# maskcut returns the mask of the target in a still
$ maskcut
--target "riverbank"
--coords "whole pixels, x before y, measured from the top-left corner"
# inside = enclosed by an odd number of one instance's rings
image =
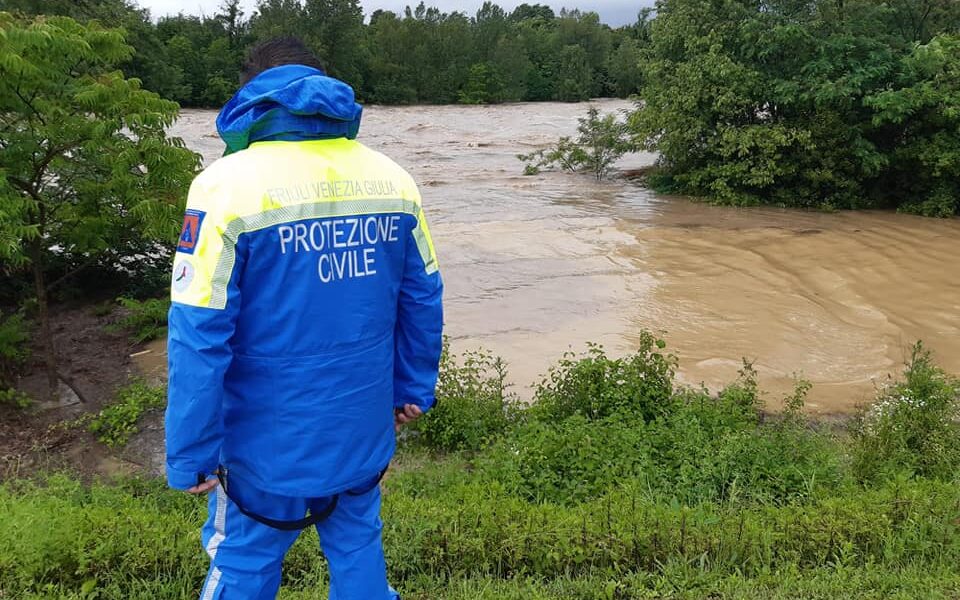
[[[384,533],[391,579],[406,597],[416,600],[706,598],[955,598],[960,591],[960,490],[955,481],[960,461],[960,436],[954,416],[960,404],[960,386],[918,348],[903,376],[879,397],[864,419],[842,430],[820,427],[802,416],[803,383],[786,402],[791,410],[777,420],[764,416],[751,370],[716,395],[675,386],[673,359],[648,335],[639,353],[616,361],[600,353],[559,364],[532,408],[519,407],[503,392],[501,372],[494,357],[446,358],[438,392],[441,404],[403,443],[384,485]],[[0,485],[0,597],[31,599],[169,600],[196,597],[207,567],[197,531],[205,513],[206,500],[165,489],[162,480],[122,477],[94,484],[79,483],[75,475],[30,473]],[[325,599],[326,572],[312,531],[297,542],[287,560],[281,599]]]

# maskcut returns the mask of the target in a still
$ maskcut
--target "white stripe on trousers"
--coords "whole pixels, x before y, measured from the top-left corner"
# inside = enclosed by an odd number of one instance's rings
[[[214,518],[214,526],[215,532],[208,542],[206,550],[212,562],[215,558],[219,546],[225,538],[225,525],[227,502],[227,498],[218,485],[215,491],[216,495],[216,510]],[[218,586],[222,574],[219,568],[214,566],[203,592],[201,600],[213,600],[214,595]]]

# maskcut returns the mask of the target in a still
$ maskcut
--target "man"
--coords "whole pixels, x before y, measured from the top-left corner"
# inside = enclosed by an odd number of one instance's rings
[[[354,141],[362,112],[349,85],[326,76],[316,58],[297,39],[268,41],[254,49],[243,69],[242,87],[221,111],[216,123],[228,153],[194,180],[174,264],[169,330],[169,402],[166,416],[168,481],[172,487],[197,494],[213,490],[202,538],[212,563],[200,597],[204,600],[273,599],[279,589],[282,559],[304,526],[316,525],[330,569],[332,600],[383,600],[399,598],[387,582],[381,535],[379,481],[395,450],[395,428],[421,415],[432,406],[441,346],[442,284],[418,189],[410,176],[392,161]]]

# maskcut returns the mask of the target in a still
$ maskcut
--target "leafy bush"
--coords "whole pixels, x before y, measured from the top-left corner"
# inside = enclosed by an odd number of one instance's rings
[[[656,393],[669,390],[669,380],[641,368],[628,375],[616,368],[625,365],[654,365],[653,373],[666,376],[673,362],[651,350],[657,347],[651,335],[647,349],[637,355],[616,362],[605,357],[594,347],[592,355],[561,369],[579,376],[573,380],[587,383],[595,397],[614,398],[603,408],[591,411],[570,402],[561,410],[534,405],[529,419],[478,461],[484,478],[527,500],[569,504],[595,498],[628,481],[640,481],[652,497],[693,504],[705,502],[788,502],[810,498],[823,491],[835,489],[844,480],[838,451],[831,439],[811,429],[800,411],[810,384],[801,382],[789,402],[788,412],[771,424],[762,422],[755,373],[747,364],[739,381],[714,396],[703,390],[684,390],[662,402],[649,403],[650,388],[629,384],[630,380],[651,384]],[[656,411],[636,410],[649,405]]]
[[[572,504],[598,497],[618,484],[653,470],[652,450],[647,429],[642,421],[622,419],[618,416],[592,421],[580,415],[574,415],[562,421],[551,423],[535,420],[524,424],[479,462],[481,470],[491,483],[495,482],[513,494],[530,501]]]
[[[586,117],[579,119],[578,131],[579,135],[575,141],[568,137],[561,137],[553,147],[528,154],[519,154],[517,158],[528,163],[525,167],[524,174],[529,175],[538,173],[540,169],[557,167],[572,172],[583,170],[593,173],[598,181],[606,177],[618,159],[635,148],[630,139],[629,128],[627,124],[618,120],[616,115],[611,113],[601,117],[598,109],[591,107]]]
[[[15,408],[24,409],[29,408],[32,404],[32,400],[29,395],[15,388],[0,388],[0,406],[10,406]]]
[[[412,427],[420,434],[420,439],[429,447],[440,450],[478,450],[493,438],[503,434],[510,424],[516,411],[516,401],[507,392],[506,367],[502,360],[483,350],[465,353],[461,364],[449,351],[446,344],[441,359],[436,396],[436,405]]]
[[[916,475],[955,479],[960,462],[960,381],[948,375],[933,362],[932,355],[920,342],[914,346],[902,380],[890,383],[880,391],[877,401],[861,412],[854,426],[853,469],[856,477],[863,481],[889,476],[891,472],[906,471]]]
[[[801,4],[790,2],[759,3],[662,0],[649,29],[650,43],[640,64],[642,83],[637,109],[629,119],[640,143],[655,153],[674,191],[737,205],[764,203],[828,209],[901,206],[905,210],[936,216],[952,216],[960,207],[960,133],[960,38],[956,34],[959,11],[957,2],[893,2],[812,0]],[[902,27],[921,4],[928,15],[920,26]]]
[[[693,469],[679,466],[677,480],[668,484],[689,501],[756,502],[782,503],[808,499],[826,491],[833,491],[845,480],[837,446],[829,437],[812,429],[802,412],[804,398],[811,387],[807,381],[798,382],[795,392],[787,399],[785,412],[767,423],[762,420],[752,370],[740,383],[724,391],[707,411],[700,405],[694,412],[700,426],[692,429],[675,427],[682,440],[678,440],[688,453],[699,458]]]
[[[673,404],[673,379],[677,364],[676,356],[662,353],[666,343],[645,331],[640,334],[639,348],[633,355],[620,359],[609,359],[600,345],[589,345],[586,355],[580,358],[568,353],[556,367],[551,368],[546,379],[537,387],[532,414],[544,419],[557,420],[578,414],[592,421],[619,413],[636,416],[646,422],[669,412]]]
[[[136,380],[118,391],[116,401],[101,410],[91,418],[87,426],[88,431],[95,434],[99,441],[113,448],[124,446],[137,431],[140,418],[147,412],[165,406],[166,392],[164,388],[152,386],[141,380]]]
[[[31,325],[22,312],[17,312],[4,317],[0,312],[0,388],[4,385],[12,385],[14,377],[30,355],[29,345],[30,337],[29,329]]]
[[[169,299],[162,299],[154,298],[141,301],[126,297],[120,297],[116,301],[129,312],[117,323],[117,327],[125,329],[131,333],[131,340],[138,344],[158,338],[165,334],[170,303]]]

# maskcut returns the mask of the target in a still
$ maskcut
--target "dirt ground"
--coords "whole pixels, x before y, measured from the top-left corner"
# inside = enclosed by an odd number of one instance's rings
[[[46,470],[70,469],[87,478],[99,475],[131,474],[151,470],[151,458],[141,442],[117,454],[111,451],[83,428],[72,423],[87,413],[94,413],[113,398],[116,390],[139,374],[130,356],[140,350],[139,346],[130,342],[127,333],[112,328],[123,314],[121,308],[103,309],[104,305],[62,306],[51,307],[53,335],[59,371],[75,390],[75,395],[62,386],[59,400],[51,400],[40,346],[32,347],[32,356],[17,387],[32,397],[32,405],[25,409],[0,404],[0,480]],[[150,415],[145,426],[147,430],[159,428],[159,415]]]

